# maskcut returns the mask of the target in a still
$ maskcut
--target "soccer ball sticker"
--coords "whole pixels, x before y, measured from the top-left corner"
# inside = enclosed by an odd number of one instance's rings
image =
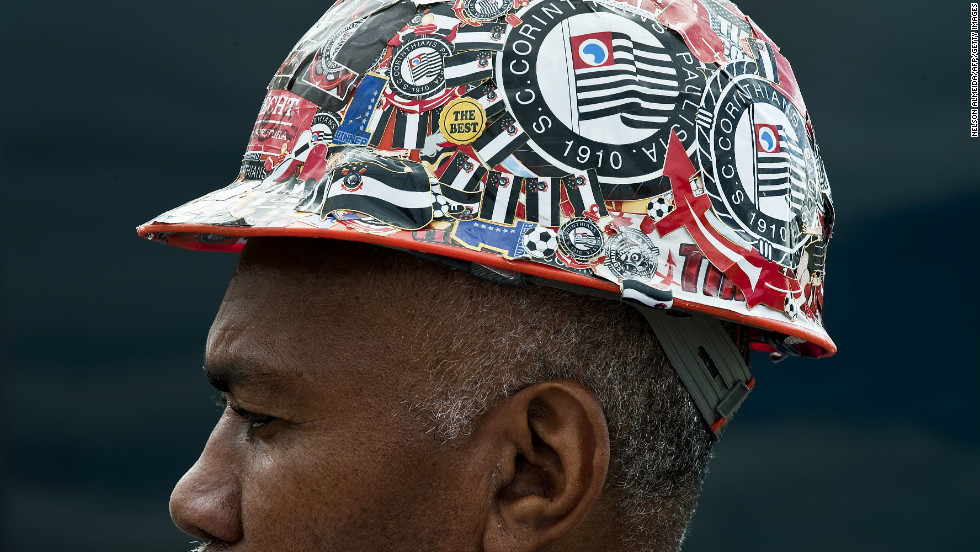
[[[440,192],[437,187],[433,187],[431,191],[432,195],[433,218],[438,219],[444,218],[449,215],[450,207],[449,203]]]
[[[554,256],[558,247],[558,240],[555,232],[545,227],[536,226],[523,235],[523,245],[529,257],[540,259],[548,259]]]
[[[788,293],[784,302],[784,311],[791,321],[792,319],[794,322],[799,314],[800,309],[799,305],[796,300],[791,293],[789,295]]]
[[[674,207],[672,191],[652,198],[647,205],[647,214],[655,221],[659,221],[672,211]]]

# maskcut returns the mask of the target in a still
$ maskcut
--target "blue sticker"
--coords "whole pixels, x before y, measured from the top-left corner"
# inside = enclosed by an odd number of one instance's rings
[[[522,238],[527,231],[535,227],[535,224],[524,221],[519,221],[514,225],[503,225],[480,220],[470,220],[468,221],[459,221],[455,224],[452,234],[454,240],[468,248],[478,250],[492,250],[508,258],[515,258],[525,255],[525,251]]]
[[[359,83],[341,124],[334,135],[332,143],[336,145],[367,145],[372,135],[369,125],[388,78],[373,74],[368,74]]]

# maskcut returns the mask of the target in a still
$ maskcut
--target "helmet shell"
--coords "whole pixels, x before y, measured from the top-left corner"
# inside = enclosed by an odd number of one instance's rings
[[[698,311],[751,327],[755,347],[782,355],[829,356],[837,350],[823,326],[822,310],[826,252],[834,221],[830,189],[808,113],[791,67],[773,42],[732,3],[713,0],[619,2],[615,0],[459,0],[426,4],[391,0],[342,0],[331,7],[297,44],[271,80],[236,181],[157,217],[139,228],[140,236],[193,249],[239,251],[250,236],[305,236],[357,241],[429,253],[572,285],[618,293],[652,306]]]

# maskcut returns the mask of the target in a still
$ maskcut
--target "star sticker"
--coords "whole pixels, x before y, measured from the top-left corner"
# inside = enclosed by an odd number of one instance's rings
[[[707,82],[714,73],[714,70],[706,65],[704,62],[699,60],[699,67],[695,68],[695,71],[701,72]]]

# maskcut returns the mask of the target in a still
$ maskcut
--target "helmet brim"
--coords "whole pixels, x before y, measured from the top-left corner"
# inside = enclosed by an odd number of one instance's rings
[[[449,229],[425,229],[416,231],[392,229],[377,233],[355,229],[339,221],[327,227],[309,226],[296,220],[285,226],[239,225],[214,224],[195,222],[149,222],[138,227],[137,232],[141,237],[192,250],[240,252],[249,237],[299,237],[333,239],[371,244],[442,256],[590,289],[608,292],[618,296],[621,292],[618,284],[533,261],[520,259],[509,259],[497,253],[471,249],[454,243],[444,235]],[[779,352],[772,343],[774,339],[782,341],[789,337],[801,356],[816,358],[833,356],[838,348],[823,328],[813,324],[803,324],[805,317],[798,317],[797,321],[781,320],[759,316],[766,308],[760,305],[746,313],[693,301],[675,295],[672,308],[699,312],[760,330],[754,333],[753,349],[771,352]],[[735,303],[744,308],[745,303]]]

